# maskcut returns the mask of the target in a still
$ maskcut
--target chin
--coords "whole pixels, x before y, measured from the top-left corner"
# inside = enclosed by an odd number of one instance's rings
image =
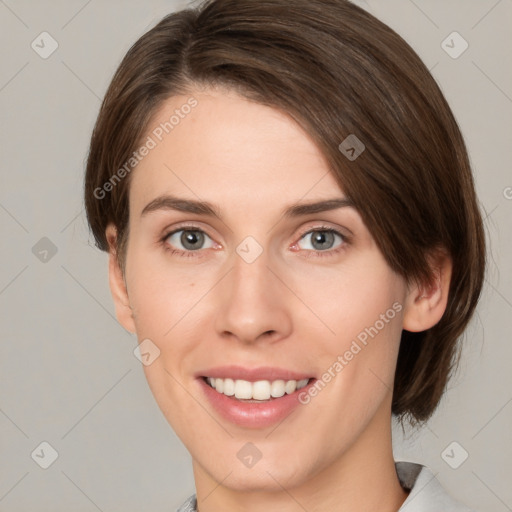
[[[313,477],[303,463],[297,462],[278,457],[274,459],[259,460],[253,467],[246,467],[236,458],[232,461],[226,461],[212,467],[211,459],[205,461],[206,465],[200,464],[205,472],[209,474],[212,479],[230,489],[241,492],[268,492],[281,491],[285,488],[290,489],[302,484]]]

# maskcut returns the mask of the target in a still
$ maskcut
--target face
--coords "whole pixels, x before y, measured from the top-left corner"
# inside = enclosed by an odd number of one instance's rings
[[[389,429],[391,394],[407,291],[405,280],[390,269],[357,210],[351,206],[315,144],[295,122],[277,110],[247,101],[234,93],[219,89],[199,91],[167,100],[152,121],[147,135],[157,143],[141,160],[131,176],[129,236],[126,261],[126,308],[118,307],[118,315],[124,326],[144,341],[153,361],[143,368],[158,405],[193,457],[194,471],[236,489],[269,490],[293,487],[323,474],[327,468],[344,463],[357,454],[374,453]],[[160,142],[155,133],[178,109],[182,115]],[[198,102],[190,109],[184,107],[192,96]]]

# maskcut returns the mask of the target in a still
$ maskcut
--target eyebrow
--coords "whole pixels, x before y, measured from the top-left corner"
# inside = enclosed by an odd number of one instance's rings
[[[171,195],[164,195],[156,198],[146,205],[141,213],[141,217],[158,210],[171,210],[215,217],[222,221],[222,217],[218,207],[206,201],[179,198]],[[328,211],[345,207],[349,207],[354,208],[354,203],[347,198],[342,197],[307,203],[295,203],[284,210],[283,216],[287,218],[291,218]]]

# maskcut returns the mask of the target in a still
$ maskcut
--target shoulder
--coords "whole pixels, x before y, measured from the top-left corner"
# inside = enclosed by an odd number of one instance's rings
[[[452,498],[441,485],[429,468],[415,463],[399,461],[395,463],[397,474],[403,487],[411,492],[398,512],[438,512],[442,510],[444,512],[476,512]]]

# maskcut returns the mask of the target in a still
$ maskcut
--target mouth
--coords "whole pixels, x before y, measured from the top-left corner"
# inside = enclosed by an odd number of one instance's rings
[[[281,379],[273,380],[260,380],[253,382],[241,379],[207,377],[203,375],[204,382],[218,393],[243,402],[255,403],[271,401],[296,392],[305,387],[311,382],[312,378],[308,378],[297,380],[285,380]]]
[[[225,420],[241,427],[257,429],[272,426],[282,421],[294,411],[301,408],[301,395],[308,392],[309,388],[314,385],[317,379],[304,373],[291,371],[280,368],[263,367],[255,368],[245,368],[238,366],[226,366],[206,369],[194,375],[200,386],[201,391],[214,411]],[[308,407],[302,407],[301,411],[313,410]],[[309,413],[300,411],[300,416]]]

